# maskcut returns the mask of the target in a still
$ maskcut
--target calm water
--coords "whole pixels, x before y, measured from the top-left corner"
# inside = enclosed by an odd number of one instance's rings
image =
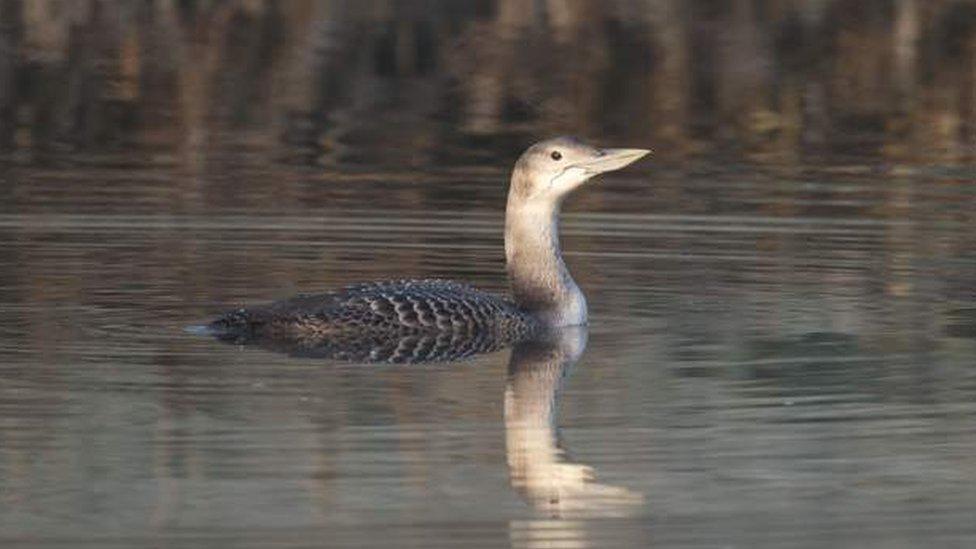
[[[2,169],[5,193],[0,210],[0,535],[6,544],[267,546],[310,543],[362,545],[586,547],[665,545],[711,546],[970,545],[976,538],[972,512],[976,505],[976,309],[974,303],[976,196],[972,168],[896,168],[833,161],[814,168],[693,164],[679,170],[646,163],[596,182],[569,203],[563,229],[568,261],[590,300],[592,327],[549,358],[530,349],[500,352],[457,363],[407,366],[354,364],[293,358],[259,349],[224,345],[183,331],[225,309],[367,279],[400,276],[452,277],[504,292],[501,227],[507,169],[481,166],[408,172],[253,165],[243,153],[208,171],[192,172],[170,158],[70,157],[55,168],[8,160]],[[557,449],[547,415],[556,398]]]
[[[449,0],[30,1],[0,2],[0,546],[179,547],[361,546],[438,547],[973,547],[976,538],[976,3],[952,0],[763,0],[750,2]],[[541,138],[565,133],[587,136],[602,144],[656,149],[652,159],[592,183],[567,204],[562,239],[568,262],[591,305],[590,330],[454,363],[397,366],[302,359],[261,349],[230,346],[184,331],[228,309],[371,279],[444,276],[505,292],[501,231],[508,172],[520,149]]]

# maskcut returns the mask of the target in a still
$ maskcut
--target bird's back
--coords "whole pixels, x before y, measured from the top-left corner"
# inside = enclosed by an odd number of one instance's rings
[[[514,341],[530,335],[537,327],[535,321],[510,301],[456,282],[440,280],[397,280],[356,285],[334,292],[296,297],[258,308],[237,310],[224,314],[210,325],[211,330],[222,339],[239,342],[258,340],[282,340],[300,342],[307,345],[358,338],[366,338],[448,334],[454,336],[489,337],[502,341]]]

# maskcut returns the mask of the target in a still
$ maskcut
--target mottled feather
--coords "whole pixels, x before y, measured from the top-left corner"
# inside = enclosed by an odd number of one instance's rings
[[[537,321],[510,301],[457,282],[441,280],[397,280],[355,285],[330,293],[295,297],[258,308],[237,310],[223,315],[210,325],[211,330],[222,339],[239,343],[262,341],[285,345],[295,354],[373,361],[410,362],[453,359],[502,347],[530,336],[539,328]]]

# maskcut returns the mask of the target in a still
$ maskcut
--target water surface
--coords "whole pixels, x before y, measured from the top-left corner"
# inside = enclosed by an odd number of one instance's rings
[[[375,173],[298,167],[224,166],[221,177],[189,178],[164,160],[136,163],[108,156],[86,164],[51,168],[8,161],[3,170],[7,198],[0,207],[0,305],[5,319],[0,330],[0,531],[6,541],[132,546],[156,542],[262,546],[330,539],[355,544],[526,546],[692,545],[967,544],[974,539],[976,429],[976,314],[972,299],[976,260],[976,191],[967,168],[891,170],[842,163],[798,168],[696,164],[680,169],[645,164],[595,182],[569,203],[563,227],[565,254],[592,307],[589,343],[578,362],[567,367],[555,415],[559,447],[547,456],[615,496],[565,498],[561,505],[535,499],[519,486],[505,401],[513,387],[545,396],[547,391],[512,377],[508,350],[452,364],[373,365],[293,358],[266,350],[229,346],[183,331],[227,308],[384,277],[451,277],[505,292],[501,234],[506,170],[500,167]]]

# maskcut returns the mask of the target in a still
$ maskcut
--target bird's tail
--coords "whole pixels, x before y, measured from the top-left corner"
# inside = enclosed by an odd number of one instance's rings
[[[223,341],[244,342],[254,337],[255,323],[250,312],[242,308],[222,315],[209,324],[190,327],[186,330],[203,335],[209,335]]]

